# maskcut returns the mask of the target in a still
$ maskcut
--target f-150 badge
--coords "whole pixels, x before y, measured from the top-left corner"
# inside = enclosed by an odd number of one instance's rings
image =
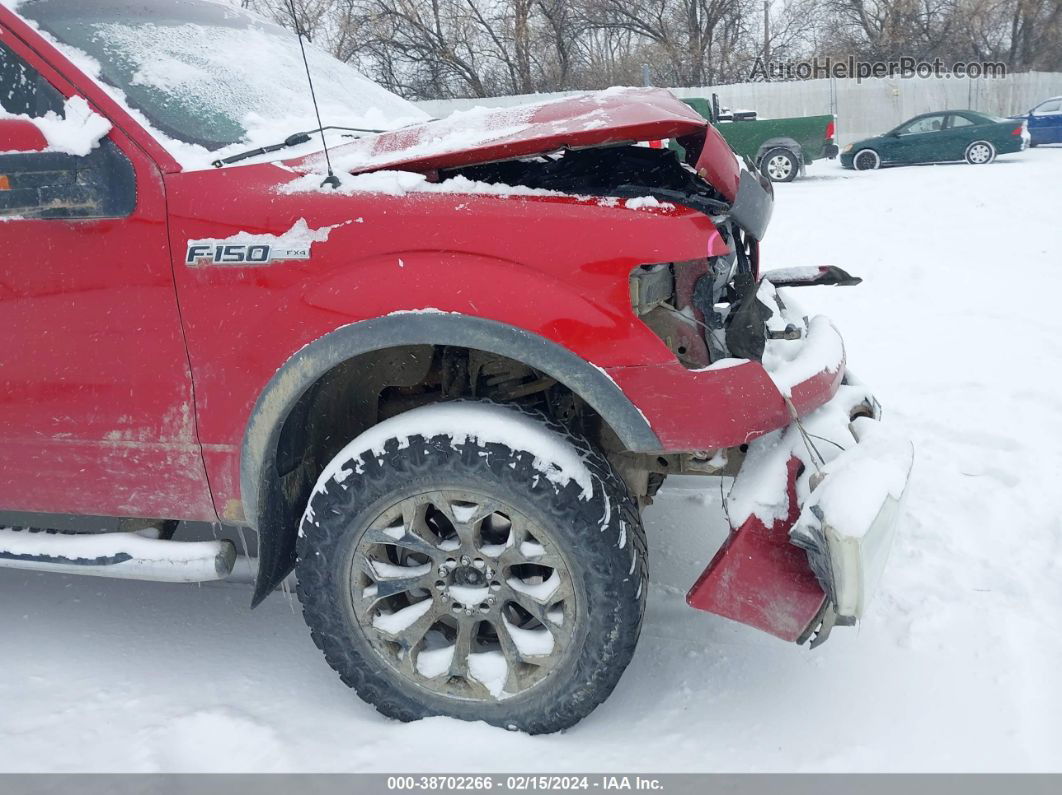
[[[232,267],[255,267],[283,261],[310,260],[312,244],[326,242],[332,229],[350,222],[346,221],[339,224],[312,229],[303,218],[299,218],[290,229],[281,234],[260,234],[241,231],[233,236],[221,239],[213,238],[188,240],[185,256],[185,264],[191,267],[213,266]]]
[[[306,260],[310,258],[310,244],[295,247],[287,246],[279,246],[261,243],[249,244],[218,244],[190,241],[187,249],[185,263],[191,266],[254,266],[267,265],[273,262],[287,260]]]

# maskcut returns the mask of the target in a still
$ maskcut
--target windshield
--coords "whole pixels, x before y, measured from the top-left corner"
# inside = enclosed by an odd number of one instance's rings
[[[98,78],[124,93],[125,104],[144,115],[154,129],[178,141],[218,153],[274,143],[295,132],[317,128],[298,40],[293,32],[236,8],[207,0],[29,0],[18,5],[18,12],[63,44],[90,56],[99,66]],[[323,124],[364,129],[390,129],[430,118],[414,105],[380,87],[349,66],[307,43],[306,49]]]

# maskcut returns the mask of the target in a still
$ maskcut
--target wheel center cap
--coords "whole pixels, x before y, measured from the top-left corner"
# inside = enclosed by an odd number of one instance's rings
[[[457,585],[474,587],[483,585],[486,581],[484,573],[478,569],[471,566],[462,566],[455,569],[452,575],[453,583]]]

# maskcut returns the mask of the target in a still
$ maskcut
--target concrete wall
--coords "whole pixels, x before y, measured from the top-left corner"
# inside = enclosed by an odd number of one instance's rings
[[[838,138],[841,145],[886,131],[912,116],[933,110],[953,108],[971,109],[1006,116],[1025,111],[1045,98],[1062,94],[1062,73],[1029,72],[1011,75],[1005,78],[867,79],[860,83],[853,80],[819,80],[737,84],[714,87],[670,88],[679,97],[709,97],[713,91],[719,94],[721,103],[726,107],[755,110],[765,118],[835,113],[838,118]],[[500,107],[559,98],[571,92],[490,98],[428,101],[417,103],[432,115],[442,116],[454,110],[479,106]]]

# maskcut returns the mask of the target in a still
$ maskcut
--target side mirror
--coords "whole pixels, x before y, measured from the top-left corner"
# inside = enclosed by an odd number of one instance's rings
[[[16,117],[12,118],[0,118],[0,153],[5,153],[15,152],[22,153],[42,151],[48,147],[48,142],[44,135],[36,125],[26,118]]]
[[[12,139],[0,137],[0,218],[14,216],[24,219],[89,218],[108,218],[125,217],[133,211],[136,201],[135,172],[130,162],[110,138],[105,138],[84,157],[63,152],[34,150],[22,151],[4,150],[13,145]],[[8,119],[1,119],[0,134],[7,132]],[[34,140],[28,140],[21,145],[34,145]]]

